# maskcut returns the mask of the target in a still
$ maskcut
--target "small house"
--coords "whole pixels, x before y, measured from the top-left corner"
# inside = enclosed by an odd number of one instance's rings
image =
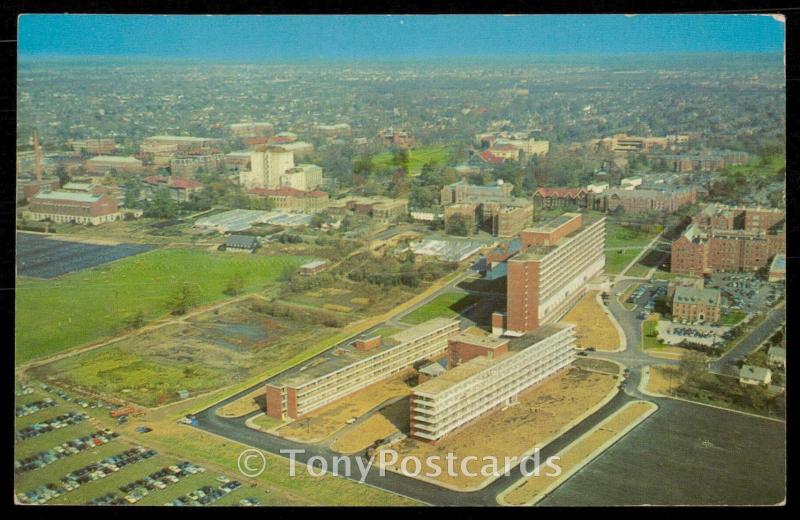
[[[757,367],[750,365],[745,365],[740,369],[739,376],[739,382],[744,385],[769,385],[771,382],[772,371],[766,368]]]
[[[780,347],[774,346],[769,349],[767,354],[768,356],[768,361],[770,365],[784,369],[786,368],[786,349]]]
[[[302,276],[310,276],[315,275],[324,270],[327,266],[327,262],[323,260],[316,260],[318,261],[313,261],[300,266],[299,269],[299,274]]]
[[[225,243],[224,248],[225,251],[234,252],[240,252],[253,253],[260,245],[256,236],[239,235],[231,235]]]

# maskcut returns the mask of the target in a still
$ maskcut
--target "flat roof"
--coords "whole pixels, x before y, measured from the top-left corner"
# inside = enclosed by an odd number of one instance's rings
[[[101,156],[96,156],[88,160],[90,162],[100,162],[104,161],[111,162],[130,162],[140,163],[139,160],[131,156],[115,156],[99,155]]]
[[[520,337],[511,339],[508,352],[491,358],[484,356],[479,356],[453,368],[436,378],[419,385],[414,389],[415,393],[434,396],[444,392],[453,386],[476,375],[499,362],[521,351],[531,347],[535,347],[536,344],[558,332],[575,326],[564,324],[549,324],[541,327]]]
[[[33,199],[40,200],[60,200],[87,203],[93,203],[98,201],[102,196],[89,193],[79,192],[50,191],[52,192],[40,192],[35,195]]]
[[[317,260],[315,261],[309,262],[300,266],[301,270],[303,268],[310,269],[326,265],[327,262],[323,260]]]
[[[368,350],[360,350],[355,348],[354,341],[339,344],[314,357],[306,363],[291,368],[271,378],[267,383],[279,386],[299,387],[316,379],[376,355],[390,350],[403,344],[451,324],[458,324],[457,320],[445,318],[435,318],[387,337],[382,337],[380,345]]]
[[[509,343],[509,339],[490,335],[481,336],[464,332],[451,337],[450,340],[455,341],[461,341],[472,345],[476,345],[487,348],[495,349]]]
[[[580,215],[582,219],[580,228],[573,231],[562,237],[557,244],[544,246],[531,246],[523,253],[510,258],[509,261],[519,260],[519,261],[540,259],[555,250],[566,241],[583,231],[589,226],[606,217],[603,216],[587,213],[566,213],[548,222],[544,225],[526,229],[525,231],[535,231],[550,232],[574,218],[570,216],[565,219],[561,218],[570,215]]]
[[[213,138],[186,136],[161,135],[154,136],[148,137],[144,140],[168,140],[189,142],[202,141],[214,141],[219,139]]]
[[[708,288],[698,288],[690,286],[680,286],[675,289],[674,302],[679,303],[688,303],[688,304],[704,302],[708,304],[717,305],[720,303],[721,293],[718,289]]]
[[[535,231],[551,231],[556,229],[578,217],[583,215],[579,213],[567,212],[532,228]]]

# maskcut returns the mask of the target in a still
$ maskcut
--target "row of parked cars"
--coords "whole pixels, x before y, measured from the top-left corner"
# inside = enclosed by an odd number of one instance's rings
[[[104,478],[126,466],[157,455],[156,451],[138,446],[73,471],[60,480],[60,484],[50,483],[18,496],[19,500],[23,503],[32,504],[43,504],[79,487],[83,484]]]
[[[46,466],[56,461],[85,451],[106,444],[120,435],[108,429],[104,429],[63,443],[50,449],[36,453],[30,456],[15,461],[14,466],[14,470],[16,474],[23,473]]]
[[[74,398],[59,388],[53,387],[45,383],[41,383],[40,388],[45,391],[56,395],[66,402],[73,402],[77,405],[83,408],[89,408],[93,409],[100,408],[106,408],[112,410],[120,407],[122,405],[107,402],[102,400],[93,400],[89,401],[82,398]]]
[[[27,385],[23,385],[15,391],[15,396],[20,397],[32,394],[34,391],[33,387]]]
[[[34,401],[34,402],[19,406],[17,406],[15,411],[16,417],[21,417],[25,416],[30,415],[44,409],[55,406],[56,404],[54,400],[50,398],[43,398],[45,399]]]
[[[211,505],[231,492],[241,487],[242,483],[237,480],[233,480],[220,485],[216,488],[207,485],[164,504],[166,506],[196,506],[200,505],[204,506]]]
[[[705,331],[700,331],[693,328],[687,327],[674,327],[671,329],[671,333],[679,336],[686,337],[706,338],[710,337],[715,336],[715,332]]]
[[[193,474],[205,472],[205,468],[184,461],[175,465],[163,468],[143,478],[122,486],[118,489],[126,495],[121,497],[113,492],[91,500],[87,505],[120,505],[135,504],[155,490],[163,489]]]
[[[88,414],[73,412],[66,413],[41,422],[30,425],[19,430],[15,434],[15,441],[21,441],[28,439],[68,426],[82,422],[89,418]]]

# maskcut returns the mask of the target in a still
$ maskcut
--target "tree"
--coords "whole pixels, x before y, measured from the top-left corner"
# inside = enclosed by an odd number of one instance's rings
[[[285,282],[291,282],[295,278],[296,274],[296,269],[291,266],[285,266],[281,274],[281,280]]]
[[[680,360],[679,370],[685,381],[690,382],[696,381],[697,378],[706,372],[707,362],[707,357],[701,352],[692,350],[683,355]]]
[[[133,208],[138,205],[141,194],[141,189],[140,182],[134,178],[129,178],[126,182],[123,188],[125,193],[124,198],[124,206],[127,208]]]
[[[173,294],[169,296],[166,302],[167,307],[173,315],[183,315],[192,307],[196,304],[199,299],[196,286],[188,283],[184,282]]]
[[[171,219],[175,217],[177,213],[177,204],[172,198],[168,188],[165,186],[160,186],[156,191],[153,199],[148,206],[148,216],[165,219]]]
[[[459,214],[455,214],[448,218],[445,228],[446,233],[451,235],[462,236],[467,236],[469,233],[469,231],[466,220],[463,216]]]
[[[142,327],[145,322],[145,318],[144,313],[141,309],[133,315],[129,317],[125,320],[125,324],[127,328],[132,329],[138,329]]]
[[[56,171],[56,175],[59,180],[59,185],[63,187],[63,186],[71,181],[71,178],[64,165],[59,165]]]
[[[239,273],[235,273],[228,282],[227,286],[223,292],[227,295],[234,296],[242,293],[244,289],[244,280],[243,276]]]

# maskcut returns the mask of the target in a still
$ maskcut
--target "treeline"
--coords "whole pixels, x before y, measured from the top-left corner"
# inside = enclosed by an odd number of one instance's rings
[[[456,266],[450,263],[434,262],[436,261],[418,263],[414,261],[413,255],[409,255],[410,261],[408,257],[401,259],[393,258],[373,259],[364,261],[349,272],[348,279],[357,282],[365,282],[383,287],[403,286],[413,288],[418,287],[421,283],[433,281],[454,270]]]
[[[284,318],[294,321],[306,324],[321,324],[327,327],[336,328],[342,327],[346,324],[346,320],[337,316],[333,313],[322,310],[316,310],[308,309],[293,305],[274,301],[270,302],[255,302],[251,303],[250,308],[255,312],[268,315],[277,318]]]

